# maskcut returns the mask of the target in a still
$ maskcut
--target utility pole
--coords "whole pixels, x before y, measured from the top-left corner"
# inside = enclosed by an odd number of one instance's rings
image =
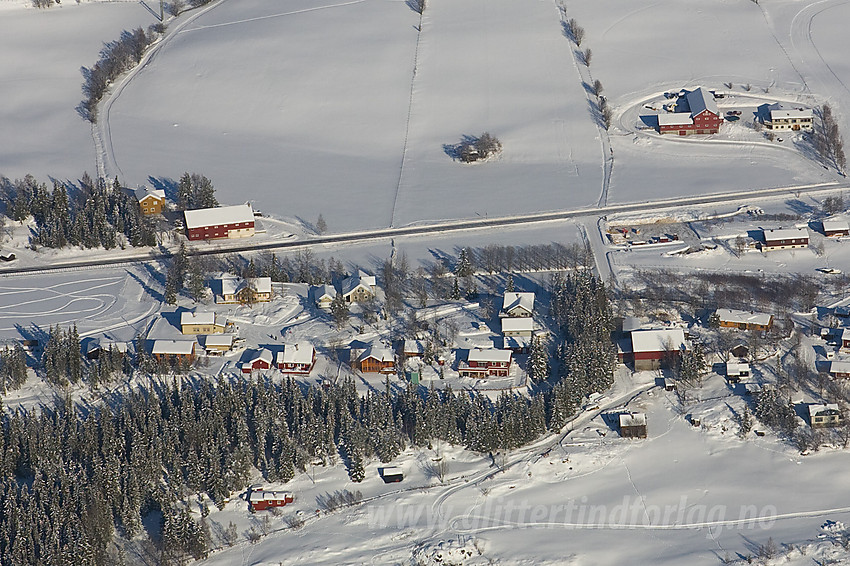
[[[164,20],[164,0],[160,0],[160,21],[163,22]]]

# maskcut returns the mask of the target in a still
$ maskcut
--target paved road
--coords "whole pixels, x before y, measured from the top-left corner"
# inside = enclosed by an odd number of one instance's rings
[[[400,237],[410,237],[526,225],[575,219],[594,218],[628,212],[657,211],[682,207],[743,200],[751,201],[823,191],[827,192],[850,189],[850,185],[830,182],[810,185],[739,191],[661,200],[559,211],[545,212],[517,216],[453,221],[396,228],[388,228],[316,237],[302,240],[270,241],[234,241],[232,245],[218,246],[212,249],[197,247],[188,249],[190,255],[216,255],[267,250],[289,250],[317,247],[333,244],[349,245],[385,241]],[[146,251],[120,258],[94,258],[87,260],[78,260],[46,266],[17,267],[0,266],[0,275],[34,273],[77,269],[89,267],[122,265],[167,258],[173,256],[173,251]]]

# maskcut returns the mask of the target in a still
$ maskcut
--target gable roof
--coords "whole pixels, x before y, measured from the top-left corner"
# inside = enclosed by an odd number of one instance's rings
[[[467,362],[496,362],[505,363],[510,362],[512,353],[510,350],[492,349],[470,349],[467,358]]]
[[[254,219],[254,214],[250,204],[239,205],[191,210],[184,211],[185,224],[187,229],[197,228],[210,226],[249,222],[253,223]]]
[[[823,220],[822,223],[823,230],[826,232],[831,231],[850,231],[850,225],[848,222],[839,220]]]
[[[277,364],[308,364],[312,363],[314,354],[314,346],[308,342],[299,342],[294,344],[285,344],[283,351],[277,353]]]
[[[529,332],[533,331],[534,324],[533,319],[529,317],[513,318],[501,318],[502,332],[521,331],[525,331]]]
[[[723,308],[719,308],[715,311],[721,322],[729,322],[737,324],[754,324],[764,326],[770,325],[773,315],[769,314],[752,311],[747,311]]]
[[[684,336],[684,330],[680,328],[670,328],[672,329],[648,330],[636,330],[631,333],[632,351],[636,353],[641,352],[663,352],[668,350],[675,351],[683,350],[687,349]]]
[[[372,358],[382,362],[393,362],[394,358],[392,350],[384,347],[376,347],[372,346],[362,352],[357,361],[361,361]]]
[[[507,312],[519,306],[529,312],[533,311],[535,298],[535,294],[530,292],[505,292],[503,300],[503,305],[502,310]]]
[[[193,354],[195,342],[194,340],[155,340],[152,349],[152,354],[169,355],[188,355]]]
[[[850,361],[844,360],[836,360],[830,362],[830,366],[829,373],[850,373]]]
[[[763,233],[766,243],[773,241],[804,238],[808,238],[808,232],[806,229],[798,228],[792,228],[790,229],[777,229],[763,230]]]
[[[334,298],[336,294],[335,288],[331,285],[324,284],[326,285],[318,285],[311,288],[313,300],[318,301],[325,297]]]
[[[165,191],[162,189],[150,189],[146,187],[139,187],[133,191],[136,198],[138,202],[142,202],[145,198],[153,198],[164,201],[165,199]]]
[[[209,312],[193,312],[185,311],[181,313],[181,326],[189,324],[212,325],[216,323],[216,317],[215,313]]]
[[[821,416],[840,415],[840,410],[838,404],[812,404],[808,406],[808,409],[810,417]]]
[[[343,296],[346,296],[350,294],[359,287],[363,287],[371,293],[376,285],[376,280],[375,276],[369,275],[362,271],[359,270],[357,274],[343,280],[341,287]]]
[[[645,413],[621,413],[619,416],[619,423],[620,427],[635,426],[645,426],[647,422]]]
[[[265,348],[263,348],[258,351],[254,351],[246,361],[246,363],[251,364],[257,361],[263,361],[270,365],[273,360],[273,355],[271,351]]]
[[[270,277],[257,277],[246,279],[240,282],[235,292],[239,292],[246,288],[251,284],[257,293],[269,294],[272,290],[272,283]]]
[[[707,110],[712,113],[719,116],[720,113],[713,94],[701,87],[697,87],[686,95],[686,99],[690,110],[690,115],[694,117]]]
[[[204,343],[205,347],[232,347],[233,341],[233,336],[229,334],[216,334],[212,335],[207,335]]]

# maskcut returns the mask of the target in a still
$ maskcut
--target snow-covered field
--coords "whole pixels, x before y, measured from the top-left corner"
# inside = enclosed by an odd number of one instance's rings
[[[613,0],[604,3],[546,0],[430,0],[422,20],[404,0],[222,0],[177,18],[140,68],[114,86],[98,130],[105,171],[131,185],[154,181],[167,185],[188,170],[209,176],[222,203],[252,201],[267,214],[310,226],[321,212],[333,232],[454,218],[489,216],[842,179],[787,144],[756,143],[740,124],[715,137],[682,140],[634,130],[643,103],[667,90],[696,86],[815,104],[830,102],[846,137],[850,128],[850,65],[844,28],[850,16],[848,0],[763,1]],[[580,415],[568,436],[557,435],[506,456],[500,472],[489,458],[448,447],[408,451],[397,460],[408,476],[402,484],[382,485],[372,461],[363,484],[351,484],[341,464],[299,475],[285,487],[296,494],[296,504],[271,521],[275,532],[254,545],[244,542],[213,554],[205,564],[716,564],[728,554],[741,561],[772,538],[780,549],[770,565],[850,560],[838,543],[844,527],[823,522],[850,520],[844,494],[848,452],[830,448],[805,457],[772,434],[740,440],[734,420],[744,401],[717,376],[702,390],[703,427],[690,426],[671,395],[654,388],[654,374],[622,375],[597,410]],[[70,2],[38,11],[22,0],[0,0],[1,175],[64,179],[96,170],[91,128],[74,110],[82,95],[80,67],[94,65],[101,47],[125,30],[154,23],[154,16],[138,2]],[[823,256],[811,250],[734,255],[721,243],[769,223],[749,218],[712,227],[695,226],[693,238],[720,242],[718,249],[680,257],[665,255],[671,247],[622,252],[602,244],[594,221],[408,239],[353,248],[332,245],[316,254],[373,269],[393,252],[405,251],[414,264],[457,252],[457,247],[590,240],[599,265],[608,264],[614,274],[647,268],[814,273],[816,267],[850,268],[850,242],[825,241]],[[160,318],[163,271],[154,266],[0,278],[0,339],[45,332],[51,324],[76,324],[83,336],[129,340]],[[304,338],[323,346],[332,324],[307,304],[305,287],[292,285],[269,306],[208,308],[233,319],[251,347]],[[487,130],[502,140],[503,153],[486,162],[466,166],[452,160],[444,147]],[[602,414],[624,408],[646,410],[651,429],[647,441],[621,440]],[[600,79],[616,116],[608,140],[594,122],[583,80]],[[243,534],[259,522],[237,498],[209,517],[214,532],[234,520]],[[590,69],[582,68],[562,30],[562,18],[574,18],[587,31],[582,47],[594,50]],[[315,513],[323,496],[341,489],[362,490],[366,503],[333,513]],[[763,205],[770,212],[814,212],[821,206],[814,197],[789,198]],[[445,484],[435,478],[428,464],[440,456],[450,463]],[[208,373],[235,370],[239,351],[209,366]],[[314,377],[333,376],[340,368],[324,357]],[[21,404],[41,399],[30,382],[17,399]],[[305,525],[289,531],[284,518],[299,511]],[[610,186],[604,183],[603,160],[614,158]],[[468,326],[475,314],[457,315]]]

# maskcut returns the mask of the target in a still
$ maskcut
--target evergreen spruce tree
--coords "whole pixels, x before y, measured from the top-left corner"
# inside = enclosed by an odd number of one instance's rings
[[[345,325],[349,318],[349,308],[347,303],[341,293],[337,293],[331,303],[331,314],[337,328],[340,329]]]
[[[532,339],[528,363],[528,369],[529,377],[534,381],[539,382],[548,379],[550,370],[549,363],[549,353],[546,345],[539,336]]]

